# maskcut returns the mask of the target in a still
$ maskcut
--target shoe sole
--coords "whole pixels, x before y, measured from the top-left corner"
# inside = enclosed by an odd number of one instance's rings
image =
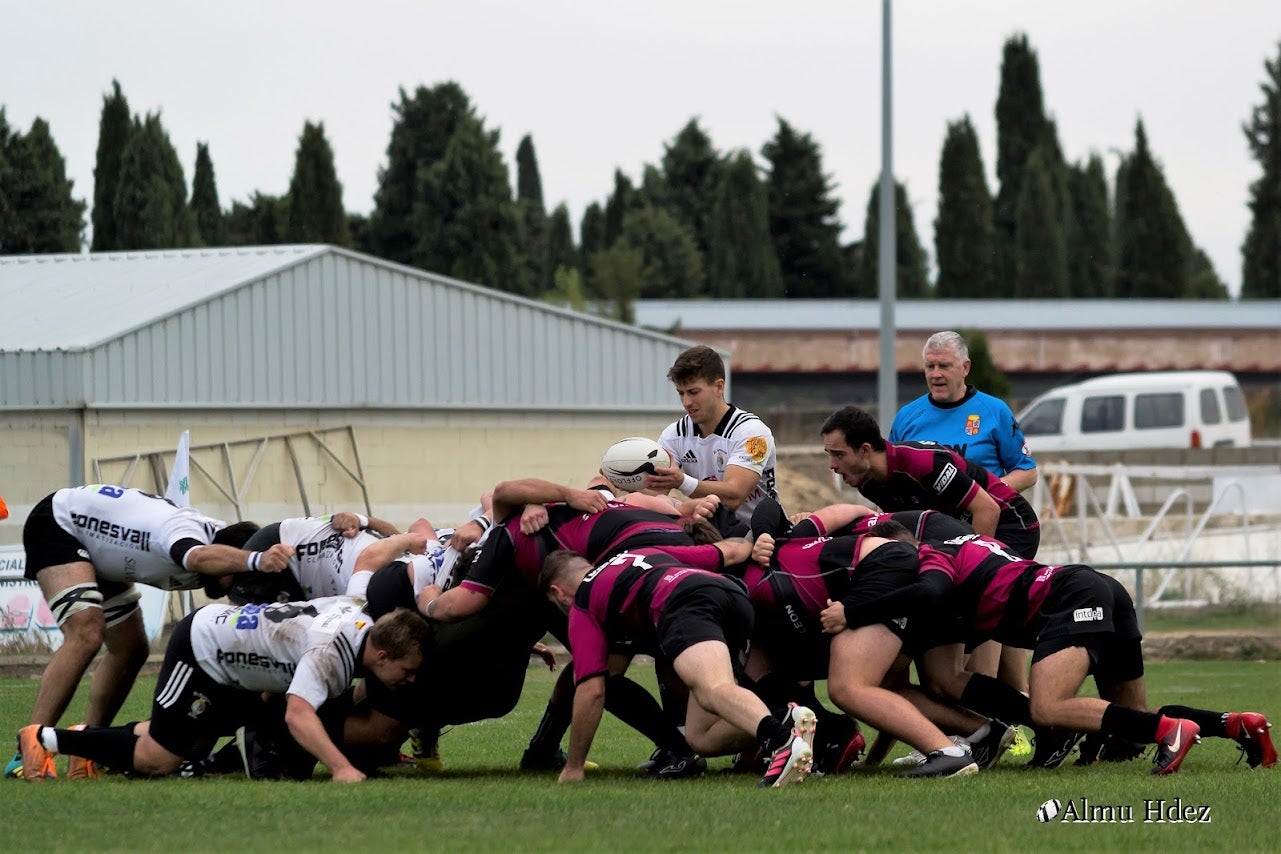
[[[1016,732],[1014,727],[1007,727],[991,757],[984,757],[984,761],[979,761],[976,757],[976,762],[983,770],[991,767],[998,763],[1001,758],[1010,747],[1016,739]]]
[[[771,788],[779,788],[789,785],[802,783],[812,770],[813,756],[812,751],[807,748],[804,752],[798,751],[794,753],[787,766],[777,779],[771,784]]]
[[[970,763],[952,772],[948,773],[909,775],[910,772],[901,773],[895,776],[904,779],[948,779],[958,777],[970,776],[978,774],[980,770],[979,765],[972,761]]]
[[[816,732],[816,715],[810,710],[803,707],[796,707],[788,713],[793,723],[793,737],[803,737],[812,754],[814,740]],[[795,715],[797,708],[802,709],[799,720],[796,719]]]

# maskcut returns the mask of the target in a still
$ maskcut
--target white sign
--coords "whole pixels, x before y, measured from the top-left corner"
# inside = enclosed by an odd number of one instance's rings
[[[25,552],[20,546],[1,546],[0,551],[0,648],[22,646],[39,647],[54,649],[61,645],[63,637],[38,585],[24,577],[26,559]]]

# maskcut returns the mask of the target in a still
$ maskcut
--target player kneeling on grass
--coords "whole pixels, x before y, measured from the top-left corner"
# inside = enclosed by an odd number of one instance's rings
[[[546,558],[539,586],[569,618],[569,635],[577,682],[573,703],[568,756],[560,782],[582,781],[585,761],[603,713],[610,643],[631,643],[634,652],[651,654],[667,665],[690,690],[684,733],[692,749],[705,756],[735,752],[754,738],[772,758],[760,785],[778,787],[803,781],[813,764],[814,713],[806,707],[792,705],[783,721],[773,716],[760,698],[736,682],[734,665],[745,657],[753,621],[752,608],[739,584],[715,573],[683,566],[676,557],[643,549],[614,556],[595,568],[577,553],[559,549]]]
[[[296,742],[329,769],[335,782],[358,782],[365,778],[334,743],[317,712],[323,703],[344,693],[356,676],[372,677],[395,689],[410,682],[421,664],[427,627],[415,613],[401,609],[374,622],[353,599],[337,597],[306,602],[240,606],[208,605],[178,623],[170,639],[158,679],[150,721],[116,727],[75,730],[29,725],[18,732],[18,746],[33,781],[41,778],[34,772],[59,752],[91,759],[113,770],[144,775],[167,775],[178,769],[183,760],[204,757],[218,737],[228,735],[262,715],[264,694],[286,694],[285,723]]]
[[[1278,758],[1267,729],[1271,726],[1262,714],[1218,712],[1172,705],[1148,712],[1140,633],[1132,598],[1116,580],[1084,565],[1048,566],[1016,556],[997,540],[976,534],[920,547],[920,573],[916,581],[859,608],[834,604],[822,613],[825,630],[837,631],[873,620],[887,608],[910,617],[952,609],[976,635],[1033,651],[1029,688],[1031,713],[1036,725],[1078,733],[1097,733],[1136,745],[1157,744],[1153,775],[1176,773],[1188,751],[1204,734],[1235,740],[1245,753],[1249,767],[1272,767]],[[1100,697],[1076,696],[1081,686],[1093,674]]]

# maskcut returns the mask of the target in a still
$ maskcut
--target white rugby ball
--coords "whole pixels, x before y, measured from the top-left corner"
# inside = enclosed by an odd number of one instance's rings
[[[623,491],[637,491],[644,488],[646,476],[653,473],[655,469],[671,467],[672,463],[670,455],[653,440],[645,437],[631,437],[615,443],[606,450],[601,460],[600,470],[613,486]]]
[[[1037,817],[1038,821],[1044,823],[1049,822],[1058,816],[1062,808],[1061,802],[1057,799],[1050,799],[1043,803],[1037,810]]]

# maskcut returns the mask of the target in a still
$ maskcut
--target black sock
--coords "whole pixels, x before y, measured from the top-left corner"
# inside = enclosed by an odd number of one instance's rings
[[[621,721],[647,737],[658,747],[683,755],[692,753],[685,739],[672,723],[656,699],[646,689],[622,674],[615,674],[607,677],[604,708]]]
[[[537,728],[528,745],[529,749],[538,752],[545,751],[550,752],[559,749],[561,741],[569,727],[572,717],[572,693],[567,699],[552,698],[548,703]]]
[[[1157,713],[1145,712],[1112,703],[1104,711],[1101,727],[1102,733],[1111,734],[1142,744],[1148,744],[1157,742],[1156,735],[1161,716]]]
[[[1032,724],[1029,699],[1013,687],[997,679],[981,674],[971,674],[960,698],[960,704],[981,715],[992,718],[996,718],[1008,724]]]
[[[759,722],[756,734],[757,740],[767,753],[771,753],[792,740],[792,728],[771,715],[767,715]]]
[[[133,756],[138,737],[133,732],[134,722],[122,726],[114,727],[92,727],[81,730],[55,729],[58,742],[59,752],[92,760],[115,771],[134,771]]]
[[[774,714],[781,717],[787,708],[788,701],[793,698],[797,685],[793,682],[775,673],[771,672],[764,675],[753,683],[747,685],[765,704],[768,709]]]
[[[813,683],[793,683],[790,699],[795,702],[808,708],[814,712],[818,731],[823,733],[840,731],[852,733],[852,720],[843,713],[833,711],[824,706],[817,697]]]
[[[1200,728],[1200,735],[1227,738],[1226,725],[1227,713],[1199,709],[1178,705],[1168,705],[1160,708],[1156,714],[1172,718],[1188,719],[1196,723]]]

